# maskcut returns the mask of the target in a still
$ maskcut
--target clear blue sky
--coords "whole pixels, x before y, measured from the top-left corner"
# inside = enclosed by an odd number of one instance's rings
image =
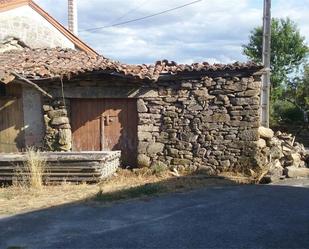
[[[80,32],[79,36],[91,46],[106,57],[128,63],[152,63],[159,59],[168,59],[183,63],[189,63],[201,61],[228,63],[235,61],[245,61],[246,57],[242,53],[241,45],[247,43],[250,30],[254,27],[262,24],[262,16],[263,0],[203,0],[203,1],[179,10],[142,21],[92,32]],[[116,22],[137,18],[188,3],[193,0],[76,0],[78,4],[79,26],[80,30],[94,27],[110,25]],[[274,17],[289,17],[297,23],[303,36],[309,41],[309,0],[273,0],[272,13]],[[67,0],[34,0],[43,8],[63,24],[67,25]],[[119,20],[124,14],[125,16]]]

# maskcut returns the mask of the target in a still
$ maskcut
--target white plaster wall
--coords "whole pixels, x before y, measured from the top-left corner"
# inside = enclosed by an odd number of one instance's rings
[[[41,94],[36,90],[30,87],[24,86],[22,95],[23,99],[23,104],[24,126],[24,130],[25,146],[27,147],[31,146],[40,147],[43,145],[44,129]]]
[[[51,24],[39,14],[35,11],[29,6],[22,6],[17,8],[2,12],[0,12],[0,40],[1,40],[9,36],[11,36],[19,38],[29,46],[33,48],[52,47],[74,48],[74,44],[68,39]]]

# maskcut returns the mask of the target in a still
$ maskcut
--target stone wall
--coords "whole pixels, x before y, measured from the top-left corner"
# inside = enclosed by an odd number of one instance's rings
[[[60,47],[65,48],[75,48],[74,44],[50,23],[44,18],[29,6],[22,6],[7,11],[1,12],[0,19],[0,41],[9,37],[14,37],[19,39],[25,43],[28,46],[32,48]]]
[[[57,98],[51,101],[47,99],[45,99],[43,107],[44,115],[44,123],[46,128],[44,140],[45,149],[49,151],[70,151],[72,147],[72,134],[71,127],[68,114],[69,106],[69,100],[64,101],[60,98]]]
[[[205,77],[202,81],[197,80],[176,82],[158,82],[158,96],[140,99],[138,101],[138,114],[139,118],[138,131],[139,146],[138,151],[138,160],[141,165],[160,164],[178,168],[189,167],[193,169],[200,168],[212,174],[228,170],[238,170],[249,164],[253,167],[258,165],[255,159],[256,142],[259,138],[258,132],[259,122],[259,103],[260,79],[252,77],[246,78],[217,78],[213,79]]]
[[[137,98],[138,122],[138,166],[144,166],[149,167],[160,164],[165,167],[176,168],[189,168],[193,170],[200,169],[210,174],[215,174],[222,171],[232,170],[239,171],[259,166],[259,160],[257,156],[257,142],[259,138],[258,130],[259,124],[259,105],[260,77],[255,75],[250,77],[223,77],[212,78],[206,77],[200,80],[183,80],[163,81],[140,84],[138,87],[131,82],[131,86],[126,82],[117,82],[113,80],[72,81],[65,82],[64,94],[67,98],[128,98]],[[59,99],[44,105],[46,132],[45,140],[48,147],[52,150],[71,150],[71,131],[69,122],[69,99],[65,101],[66,105]],[[45,88],[54,96],[60,96],[60,86],[56,84],[49,88]]]

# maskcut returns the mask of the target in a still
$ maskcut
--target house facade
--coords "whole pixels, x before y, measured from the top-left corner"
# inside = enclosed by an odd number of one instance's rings
[[[22,125],[15,125],[16,134],[11,137],[11,141],[19,141],[15,149],[20,150],[32,144],[49,151],[84,151],[121,150],[123,166],[140,167],[160,164],[165,167],[178,168],[202,169],[213,175],[223,171],[240,170],[259,167],[257,142],[259,138],[259,102],[261,66],[250,63],[238,63],[227,65],[210,65],[206,63],[198,63],[190,65],[179,65],[174,62],[160,61],[153,65],[126,65],[98,56],[92,56],[83,52],[60,48],[56,49],[27,49],[3,53],[1,59],[7,63],[0,63],[0,84],[7,94],[24,83],[23,79],[29,80],[45,92],[45,96],[32,86],[26,86],[41,98],[33,98],[30,94],[22,95],[20,102],[13,108],[20,109]],[[22,75],[22,79],[15,76],[12,72]]]
[[[68,30],[39,6],[31,0],[0,0],[0,41],[6,41],[7,39],[14,38],[21,41],[27,46],[33,48],[53,48],[57,47],[74,49],[86,52],[93,55],[98,55],[94,50]],[[11,49],[7,46],[7,50]]]

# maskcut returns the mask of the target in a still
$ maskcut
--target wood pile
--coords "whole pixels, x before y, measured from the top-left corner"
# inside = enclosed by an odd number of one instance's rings
[[[264,183],[274,182],[286,177],[296,178],[301,177],[309,177],[309,153],[301,143],[295,142],[295,138],[293,135],[285,133],[278,131],[275,134],[271,129],[260,127],[259,132],[261,138],[258,142],[258,146],[260,147],[262,152],[267,159],[267,161],[264,172],[265,172],[264,176],[261,181]]]
[[[42,160],[46,161],[47,166],[45,171],[43,174],[43,180],[48,183],[59,182],[97,182],[104,178],[108,177],[116,171],[120,164],[120,151],[108,151],[104,152],[80,152],[76,153],[70,152],[47,152],[41,153]],[[13,154],[0,154],[0,181],[10,182],[28,175],[30,174],[22,169],[27,157],[25,153]]]

